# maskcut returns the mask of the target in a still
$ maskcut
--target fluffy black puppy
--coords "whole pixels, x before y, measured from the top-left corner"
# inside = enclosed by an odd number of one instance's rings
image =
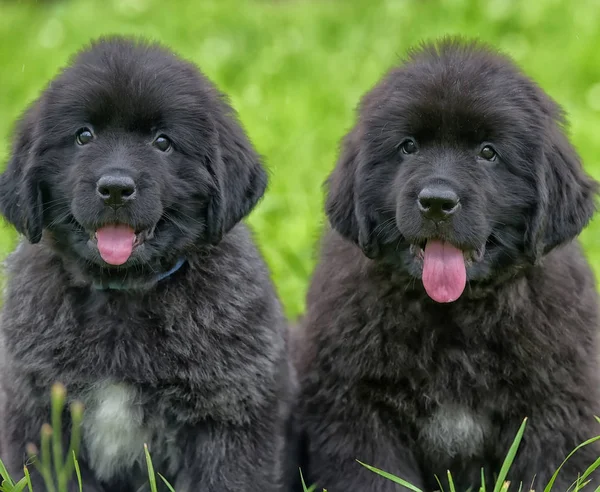
[[[558,106],[507,58],[480,44],[448,38],[412,52],[404,65],[391,71],[361,102],[357,123],[344,140],[340,160],[329,179],[326,211],[333,229],[325,235],[321,260],[312,282],[302,336],[300,422],[307,441],[305,465],[309,480],[332,492],[397,490],[401,488],[358,465],[356,459],[407,479],[427,491],[437,488],[434,474],[446,483],[446,470],[451,469],[457,490],[478,489],[483,466],[489,487],[524,418],[528,417],[526,432],[508,480],[541,490],[568,452],[600,430],[593,416],[599,414],[598,317],[594,277],[575,239],[594,213],[595,182],[584,173],[578,157],[562,131],[563,115]],[[562,491],[600,455],[597,445],[580,450],[560,472],[555,489]]]
[[[282,482],[286,424],[295,379],[287,355],[287,332],[282,312],[265,265],[241,219],[251,211],[265,190],[267,178],[257,155],[224,97],[196,68],[158,45],[121,38],[106,38],[81,51],[26,112],[18,127],[8,167],[0,179],[0,206],[3,214],[30,241],[21,243],[8,262],[8,287],[0,326],[4,347],[1,381],[3,389],[2,457],[12,475],[22,473],[26,442],[39,444],[40,426],[49,419],[49,388],[56,380],[65,383],[70,397],[85,402],[81,461],[85,491],[138,491],[146,482],[143,443],[148,443],[156,469],[168,478],[177,491],[276,491]],[[34,476],[35,490],[45,490],[38,476]]]

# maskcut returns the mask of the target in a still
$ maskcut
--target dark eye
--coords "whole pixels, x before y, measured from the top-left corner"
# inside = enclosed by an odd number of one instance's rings
[[[92,132],[89,128],[82,128],[76,132],[76,140],[77,144],[82,146],[87,144],[93,140],[94,136]]]
[[[405,139],[400,145],[400,149],[402,153],[407,154],[412,154],[416,152],[418,150],[416,142],[412,139]]]
[[[488,161],[495,161],[497,154],[495,150],[489,145],[485,145],[481,150],[479,154],[479,157]]]
[[[170,150],[172,146],[172,144],[169,138],[164,135],[160,135],[154,140],[153,144],[157,149],[163,152],[166,152]]]

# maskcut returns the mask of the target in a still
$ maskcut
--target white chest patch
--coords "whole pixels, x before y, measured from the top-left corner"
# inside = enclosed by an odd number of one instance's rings
[[[469,457],[481,452],[490,426],[489,419],[474,413],[470,409],[456,405],[448,404],[442,406],[426,421],[418,437],[429,447],[451,458],[457,456]]]
[[[96,387],[87,398],[83,424],[83,442],[88,452],[91,467],[100,479],[108,479],[133,466],[136,462],[144,459],[144,444],[150,438],[150,432],[143,427],[143,411],[137,400],[137,393],[135,389],[125,384],[111,384],[107,383]]]

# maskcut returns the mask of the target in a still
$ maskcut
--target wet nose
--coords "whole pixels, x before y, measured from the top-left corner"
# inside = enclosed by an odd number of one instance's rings
[[[103,175],[97,182],[97,186],[96,191],[99,197],[109,206],[116,209],[122,206],[127,202],[135,198],[136,192],[136,188],[134,180],[130,177],[113,175]]]
[[[444,220],[453,215],[458,209],[460,205],[460,201],[458,196],[451,188],[444,186],[430,186],[422,189],[418,196],[417,202],[419,210],[423,216],[429,219],[437,221]]]

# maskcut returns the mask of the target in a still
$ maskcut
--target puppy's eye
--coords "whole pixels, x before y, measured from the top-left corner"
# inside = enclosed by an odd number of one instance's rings
[[[404,140],[400,145],[400,149],[402,153],[407,154],[412,154],[416,152],[417,152],[418,148],[416,142],[412,139],[408,139]]]
[[[479,154],[479,157],[486,160],[490,161],[494,161],[496,160],[497,154],[495,150],[489,145],[485,145],[481,150]]]
[[[76,140],[77,144],[82,146],[87,144],[93,140],[94,136],[92,132],[89,128],[82,128],[76,132]]]
[[[164,135],[160,135],[154,140],[153,144],[157,149],[163,152],[166,152],[170,150],[172,146],[172,144],[169,138]]]

